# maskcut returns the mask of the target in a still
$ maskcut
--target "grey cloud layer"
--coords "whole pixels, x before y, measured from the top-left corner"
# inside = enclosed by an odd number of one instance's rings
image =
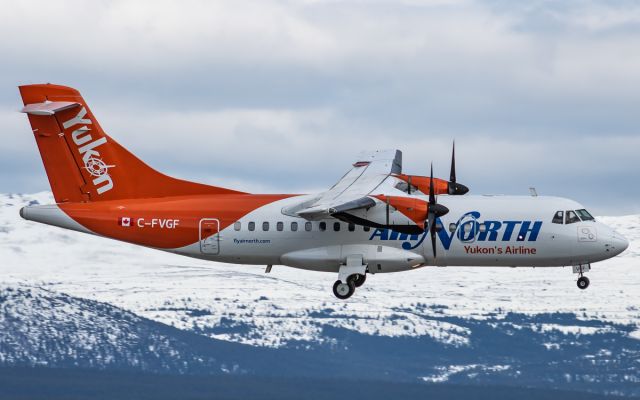
[[[19,106],[16,84],[50,81],[79,88],[108,132],[152,165],[179,176],[235,186],[252,191],[291,191],[322,190],[338,178],[361,149],[398,147],[404,151],[406,171],[424,174],[431,159],[442,176],[446,176],[451,139],[457,138],[461,179],[476,192],[526,193],[527,186],[536,185],[541,193],[572,197],[603,213],[640,212],[637,200],[640,163],[635,153],[640,141],[638,105],[640,101],[640,7],[634,2],[375,1],[139,2],[26,2],[7,2],[0,20],[0,50],[4,60],[0,67],[0,127],[6,140],[0,149],[0,190],[5,191],[36,191],[48,186],[24,117],[12,114]]]

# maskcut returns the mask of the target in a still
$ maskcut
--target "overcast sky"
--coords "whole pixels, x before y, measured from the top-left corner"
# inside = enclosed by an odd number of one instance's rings
[[[104,128],[115,139],[153,166],[174,176],[252,192],[316,192],[330,187],[349,167],[361,150],[396,147],[404,152],[404,173],[427,174],[431,160],[437,176],[448,177],[451,140],[457,143],[458,179],[476,193],[527,194],[531,185],[541,194],[571,197],[599,214],[640,213],[640,1],[421,1],[417,0],[361,1],[73,1],[3,1],[0,22],[0,192],[35,192],[49,188],[26,117],[16,112],[21,106],[18,84],[51,82],[78,88]]]

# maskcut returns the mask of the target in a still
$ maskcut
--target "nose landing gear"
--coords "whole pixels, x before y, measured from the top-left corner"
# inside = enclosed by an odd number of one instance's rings
[[[586,276],[582,276],[577,280],[577,284],[578,288],[583,289],[583,290],[587,288],[588,287],[590,282],[588,278]]]
[[[578,288],[582,290],[587,289],[590,283],[589,279],[585,276],[582,274],[590,270],[590,264],[581,264],[579,265],[574,265],[573,268],[573,272],[579,274],[579,279],[578,277],[577,284]]]

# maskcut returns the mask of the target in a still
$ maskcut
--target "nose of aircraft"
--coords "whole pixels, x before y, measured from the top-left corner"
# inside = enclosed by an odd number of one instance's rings
[[[625,251],[629,246],[629,241],[625,237],[621,235],[616,232],[614,232],[610,239],[610,247],[612,252],[617,255]]]
[[[607,258],[615,257],[625,251],[629,246],[629,242],[624,236],[620,234],[610,227],[604,224],[600,223],[598,227],[599,240],[598,241],[604,245],[604,251],[603,255]]]

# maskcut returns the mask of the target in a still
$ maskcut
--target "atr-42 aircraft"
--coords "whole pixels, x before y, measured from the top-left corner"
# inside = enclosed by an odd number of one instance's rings
[[[590,281],[582,274],[590,269],[590,263],[614,257],[629,247],[626,239],[595,219],[583,206],[574,201],[558,197],[465,195],[469,189],[456,181],[454,150],[449,181],[431,177],[403,174],[401,152],[397,150],[376,151],[360,154],[346,174],[331,188],[319,194],[253,194],[171,178],[149,167],[105,133],[77,90],[64,86],[42,84],[20,86],[21,96],[51,185],[56,204],[24,207],[19,213],[26,219],[206,260],[229,263],[266,265],[268,273],[274,264],[338,274],[332,291],[340,299],[349,298],[365,281],[367,274],[407,271],[426,266],[482,266],[535,267],[572,266],[580,289],[586,289]]]

